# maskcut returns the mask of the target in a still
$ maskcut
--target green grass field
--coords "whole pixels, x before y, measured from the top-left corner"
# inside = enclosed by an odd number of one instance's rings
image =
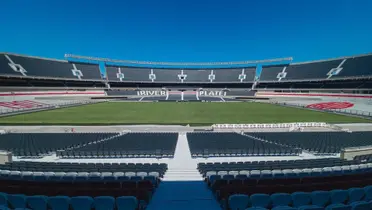
[[[371,122],[369,120],[314,111],[280,106],[262,103],[180,103],[164,102],[152,103],[130,102],[108,102],[54,110],[32,113],[0,118],[0,124],[18,124],[29,125],[33,124],[86,125],[133,124],[180,124],[207,125],[217,123],[268,123],[291,122],[318,122],[341,123],[364,122]]]

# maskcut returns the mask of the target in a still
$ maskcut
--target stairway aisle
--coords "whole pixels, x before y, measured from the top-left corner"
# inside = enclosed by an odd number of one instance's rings
[[[220,206],[213,196],[212,192],[203,181],[202,177],[196,168],[197,168],[197,162],[191,158],[191,154],[185,133],[180,133],[179,135],[174,158],[168,165],[168,170],[165,174],[162,182],[161,182],[147,208],[147,210],[206,210],[204,209],[213,210],[221,210]]]

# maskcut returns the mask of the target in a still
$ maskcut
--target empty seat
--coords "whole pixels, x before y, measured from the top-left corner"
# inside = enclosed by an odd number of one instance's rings
[[[291,194],[293,205],[294,207],[307,206],[311,204],[311,198],[310,193],[302,192],[296,192]]]
[[[236,194],[238,195],[233,195],[229,197],[229,199],[228,203],[231,210],[244,210],[248,207],[249,203],[249,197],[246,195]]]
[[[70,201],[71,206],[73,210],[91,210],[92,207],[94,202],[93,198],[92,198],[88,196],[78,196],[76,197],[72,197]]]
[[[48,197],[46,196],[30,196],[28,197],[27,198],[27,203],[30,208],[34,210],[47,210],[47,203]]]
[[[48,203],[49,207],[53,210],[69,210],[70,202],[70,197],[66,196],[54,196],[56,197],[51,197],[48,199]]]
[[[250,198],[252,207],[248,208],[249,209],[253,210],[254,209],[265,209],[269,208],[271,204],[271,200],[269,195],[265,194],[253,194]]]
[[[133,210],[137,209],[138,205],[138,201],[137,201],[136,197],[130,196],[121,196],[116,199],[117,209],[120,210]]]
[[[13,209],[20,208],[26,208],[26,196],[22,194],[11,194],[13,195],[8,195],[8,201],[12,209],[13,207]]]
[[[113,210],[115,206],[115,199],[113,197],[107,196],[99,196],[94,199],[94,204],[95,210]]]
[[[292,199],[290,194],[286,193],[276,193],[271,195],[272,206],[274,207],[281,206],[288,206],[292,205]]]

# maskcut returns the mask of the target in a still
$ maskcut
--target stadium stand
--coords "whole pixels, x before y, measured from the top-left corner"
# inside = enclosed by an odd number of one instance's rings
[[[193,157],[207,157],[250,156],[277,155],[277,156],[284,155],[297,155],[300,151],[300,150],[265,142],[258,140],[236,133],[221,133],[196,132],[192,133],[187,133],[187,136],[190,148],[191,153]]]
[[[66,151],[58,152],[57,155],[68,158],[68,157],[73,158],[94,157],[103,158],[135,157],[173,157],[174,155],[178,134],[176,133],[129,133],[113,138],[108,141],[104,141],[94,144],[90,144],[86,146]]]
[[[82,146],[88,143],[108,138],[118,134],[112,133],[10,133],[6,134],[0,135],[0,150],[10,151],[16,156],[38,156],[47,154],[59,150]]]
[[[205,176],[208,174],[215,174],[221,171],[236,171],[267,170],[274,170],[297,169],[316,168],[320,168],[338,166],[348,166],[352,165],[361,164],[361,161],[357,160],[345,160],[338,158],[322,158],[318,159],[311,159],[289,160],[265,161],[241,162],[226,162],[218,163],[220,162],[208,163],[199,163],[198,166],[199,171]]]
[[[139,163],[136,164],[132,163],[81,163],[59,162],[39,162],[15,161],[13,162],[9,162],[3,165],[0,165],[0,170],[17,171],[47,172],[77,172],[109,172],[127,172],[128,179],[132,177],[131,172],[142,174],[142,176],[146,176],[150,174],[161,178],[167,169],[167,165],[163,163],[162,164],[152,163],[154,164],[147,163],[143,164]]]
[[[263,139],[267,140],[270,142],[288,146],[295,148],[303,149],[312,152],[320,154],[330,154],[339,153],[341,149],[348,147],[354,147],[372,145],[372,132],[368,131],[362,132],[354,132],[350,133],[346,132],[273,132],[251,133],[245,133],[248,135],[257,137]]]
[[[233,194],[244,194],[251,195],[257,193],[273,194],[278,192],[285,193],[293,193],[299,191],[304,192],[308,192],[320,190],[345,189],[356,187],[363,187],[371,184],[372,180],[370,177],[372,164],[361,164],[351,166],[316,168],[310,169],[276,170],[261,170],[243,171],[236,175],[220,173],[222,175],[214,175],[214,174],[207,176],[206,181],[212,190],[217,195],[219,200],[226,199]]]
[[[106,66],[107,76],[110,81],[137,82],[152,82],[175,83],[210,83],[214,82],[221,83],[233,83],[250,82],[254,81],[256,71],[256,67],[238,68],[214,69],[170,69],[148,68],[126,67],[124,66],[120,67],[110,66]]]
[[[248,209],[250,210],[255,209],[271,209],[275,210],[284,209],[304,209],[302,210],[312,209],[370,209],[371,203],[371,185],[363,188],[351,188],[343,190],[318,191],[306,192],[295,192],[291,194],[287,193],[275,193],[271,195],[265,194],[254,194],[250,196],[241,194],[233,195],[228,198],[228,207],[233,210]]]
[[[95,80],[102,80],[99,68],[99,66],[94,64],[70,63],[66,61],[62,60],[56,60],[14,55],[10,54],[0,54],[0,74],[7,76],[23,76],[36,77],[57,78],[72,79]]]
[[[354,157],[354,161],[355,160],[363,162],[372,162],[372,154],[367,154],[369,155],[358,155]]]
[[[340,59],[299,63],[295,63],[287,65],[262,66],[262,72],[260,76],[260,81],[276,81],[315,80],[326,80],[332,78],[332,79],[351,78],[369,77],[372,75],[372,71],[369,69],[372,65],[372,55],[360,55],[362,56],[340,58]]]

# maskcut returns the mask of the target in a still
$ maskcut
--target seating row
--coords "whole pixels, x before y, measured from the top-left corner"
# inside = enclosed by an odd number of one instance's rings
[[[309,177],[314,176],[312,177],[327,176],[335,176],[345,174],[352,174],[372,172],[372,163],[365,164],[361,164],[357,165],[345,166],[337,167],[339,166],[320,168],[297,169],[273,170],[256,170],[248,171],[250,170],[238,171],[209,171],[204,174],[209,183],[213,183],[214,180],[221,179],[229,179],[227,180],[236,179],[243,179],[247,178],[256,179],[273,179],[294,178]]]
[[[318,168],[338,166],[351,165],[359,164],[362,162],[358,160],[345,160],[338,158],[319,158],[315,159],[304,159],[288,161],[287,160],[277,161],[265,161],[243,162],[233,162],[211,163],[199,163],[198,166],[199,171],[204,174],[209,171],[231,171],[252,170],[270,170],[281,169],[279,170],[288,169],[297,169],[314,168]]]
[[[73,182],[84,181],[107,182],[115,182],[130,181],[128,180],[135,181],[148,180],[154,183],[158,181],[161,176],[158,172],[137,172],[139,173],[131,172],[126,172],[128,173],[120,172],[113,172],[115,173],[107,172],[100,173],[98,172],[90,172],[92,173],[82,172],[77,173],[75,172],[70,172],[66,173],[62,172],[42,172],[18,171],[14,171],[0,170],[0,180],[17,180],[40,181],[69,181]]]
[[[108,196],[101,196],[93,198],[92,197],[84,196],[71,197],[65,196],[58,196],[50,197],[37,195],[33,196],[28,196],[20,194],[12,194],[0,193],[0,208],[4,210],[9,209],[24,209],[28,208],[34,210],[45,210],[49,209],[54,210],[83,210],[81,209],[88,210],[92,209],[99,210],[111,210],[115,209],[122,210],[132,210],[139,209],[139,203],[135,197],[131,196],[124,196],[115,198]]]
[[[336,209],[349,210],[353,209],[362,210],[368,210],[372,208],[372,186],[368,186],[363,188],[351,188],[347,190],[339,190],[337,189],[329,191],[314,191],[310,193],[302,192],[296,192],[291,194],[285,193],[276,193],[271,195],[265,194],[254,194],[250,196],[238,194],[239,195],[231,195],[228,200],[228,205],[231,210],[240,210],[244,209],[255,210],[259,209],[262,210],[267,209],[278,210],[289,209],[314,210],[314,209],[318,210],[326,208],[327,210]]]
[[[39,195],[54,196],[63,195],[72,197],[73,196],[89,196],[93,197],[100,196],[111,196],[115,197],[126,196],[135,196],[139,200],[141,200],[147,203],[149,202],[157,186],[150,181],[149,180],[135,181],[107,182],[83,181],[85,182],[57,181],[37,181],[15,180],[0,180],[0,192],[5,192],[11,194],[22,194],[30,196],[33,195]]]
[[[152,163],[154,164],[146,163],[145,164],[139,163],[136,164],[132,163],[112,163],[114,164],[106,163],[107,164],[99,163],[63,163],[41,162],[14,161],[0,166],[0,170],[21,171],[46,172],[44,171],[53,172],[148,172],[157,172],[162,175],[167,169],[167,164],[163,163]]]

